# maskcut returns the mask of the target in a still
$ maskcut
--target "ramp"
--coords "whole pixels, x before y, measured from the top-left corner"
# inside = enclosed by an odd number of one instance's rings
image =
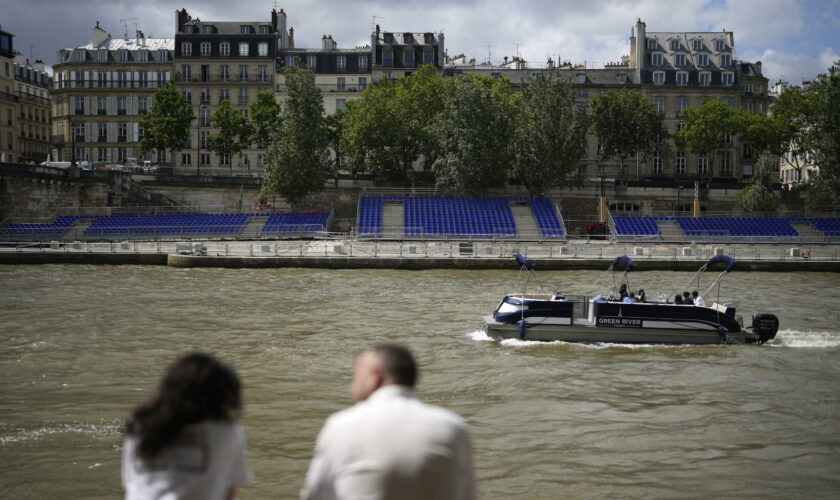
[[[514,201],[509,204],[517,232],[518,240],[540,240],[541,233],[529,201]]]
[[[673,220],[655,220],[656,224],[661,234],[663,241],[685,241],[686,237],[683,231],[677,222]]]
[[[404,202],[399,200],[383,201],[382,210],[382,238],[389,239],[401,239],[404,235],[405,228],[404,213]]]

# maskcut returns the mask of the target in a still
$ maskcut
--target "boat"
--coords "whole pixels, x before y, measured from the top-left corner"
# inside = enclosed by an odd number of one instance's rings
[[[762,344],[774,338],[779,328],[779,319],[772,313],[761,313],[754,316],[751,325],[744,326],[742,318],[731,305],[715,302],[708,306],[680,304],[662,294],[650,299],[640,289],[641,301],[625,302],[616,297],[596,293],[589,295],[567,295],[560,293],[530,293],[526,291],[506,295],[490,316],[484,316],[485,331],[490,338],[597,343],[648,344]],[[712,266],[724,264],[724,268],[702,296],[707,297],[717,287],[719,297],[721,280],[731,272],[736,263],[730,256],[720,255],[711,258],[702,266],[683,289],[688,290],[690,285]],[[520,267],[520,281],[524,271],[528,278],[522,290],[527,290],[530,281],[536,278],[533,265],[526,257],[516,253],[515,258]],[[628,285],[627,275],[633,268],[633,262],[627,255],[615,259],[607,271],[611,276],[616,268],[624,266],[623,282]]]

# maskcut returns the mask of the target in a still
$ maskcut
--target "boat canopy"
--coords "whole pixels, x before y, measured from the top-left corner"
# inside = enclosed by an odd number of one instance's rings
[[[708,267],[718,262],[723,262],[727,264],[727,267],[724,272],[727,273],[731,272],[735,265],[735,261],[732,257],[724,255],[718,255],[720,256],[715,256],[710,259],[709,260],[704,267]]]
[[[518,263],[527,270],[529,271],[533,270],[533,266],[531,262],[525,257],[519,253],[515,253],[515,259],[517,263]]]
[[[619,256],[615,258],[609,269],[613,269],[617,265],[622,264],[626,264],[625,272],[629,272],[633,270],[634,264],[631,258],[625,255]]]

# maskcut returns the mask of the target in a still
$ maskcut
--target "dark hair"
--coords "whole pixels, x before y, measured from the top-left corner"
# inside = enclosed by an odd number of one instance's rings
[[[690,295],[688,291],[684,291],[683,294],[684,297],[688,298]]]
[[[684,303],[683,298],[680,294],[677,294],[675,297],[674,303],[677,304],[682,304]]]
[[[697,290],[695,290],[692,292],[692,296],[694,297],[698,297],[698,295],[699,295]]]
[[[413,388],[416,383],[417,377],[417,367],[412,355],[406,348],[393,344],[378,344],[369,349],[375,353],[382,367],[385,376],[395,383]]]
[[[135,409],[126,426],[126,433],[139,437],[138,454],[142,457],[148,459],[154,458],[160,451],[177,439],[186,426],[205,420],[232,420],[235,413],[241,406],[239,378],[233,370],[215,358],[207,354],[195,352],[183,356],[170,365],[155,395],[145,403]]]

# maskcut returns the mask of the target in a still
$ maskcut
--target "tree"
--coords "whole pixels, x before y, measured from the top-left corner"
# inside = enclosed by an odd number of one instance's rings
[[[252,133],[252,141],[257,145],[259,149],[263,149],[270,143],[272,135],[278,133],[281,125],[281,117],[282,107],[276,100],[272,91],[265,91],[257,94],[256,100],[249,105],[249,114],[248,118]]]
[[[211,115],[209,120],[211,125],[219,129],[217,133],[208,136],[208,149],[221,157],[227,157],[232,174],[232,157],[248,147],[250,143],[251,130],[248,120],[241,111],[232,107],[229,100],[223,100],[220,105]]]
[[[328,147],[328,137],[325,123],[323,100],[320,89],[316,88],[314,74],[308,69],[298,65],[284,69],[287,91],[287,96],[283,106],[282,122],[279,133],[273,136],[268,149],[266,167],[265,189],[268,193],[280,195],[290,203],[297,203],[311,193],[321,191],[331,171],[331,162]]]
[[[384,78],[365,90],[360,100],[352,101],[347,104],[339,145],[340,152],[354,175],[363,172],[389,177],[402,181],[404,185],[414,185],[417,179],[417,170],[422,171],[432,164],[437,153],[433,128],[438,115],[443,109],[445,90],[452,83],[436,73],[436,69],[430,65],[424,65],[411,75],[392,82]]]
[[[715,159],[718,155],[719,150],[726,147],[726,134],[735,135],[737,130],[736,113],[734,109],[720,101],[708,100],[699,107],[684,109],[681,115],[684,124],[683,129],[675,134],[675,142],[680,147],[688,147],[693,153],[704,153],[708,155],[709,167],[708,171],[710,177],[713,171]]]
[[[190,134],[190,125],[194,115],[192,107],[171,82],[164,87],[159,89],[155,92],[152,105],[148,113],[141,115],[138,121],[144,132],[143,138],[139,142],[139,148],[143,155],[154,150],[169,150],[173,156],[188,143]]]
[[[600,145],[599,160],[618,159],[620,172],[624,173],[624,160],[639,154],[645,160],[662,148],[669,135],[664,125],[663,115],[657,111],[653,103],[637,92],[624,89],[619,92],[609,93],[597,97],[593,102],[593,126]]]
[[[782,127],[783,133],[782,141],[784,150],[780,156],[782,162],[786,163],[796,170],[798,179],[804,179],[802,170],[813,157],[815,149],[814,136],[815,123],[818,109],[818,96],[814,88],[805,90],[799,87],[787,87],[777,98],[771,109],[773,117],[777,119]]]
[[[457,78],[445,101],[444,110],[436,121],[435,130],[439,151],[433,167],[438,187],[448,187],[477,194],[491,188],[502,187],[506,184],[511,156],[511,145],[509,133],[512,123],[512,118],[507,105],[509,98],[509,85],[506,80],[499,80],[506,87],[505,91],[497,92],[495,99],[492,89],[496,84],[492,78],[472,75]]]
[[[814,162],[819,168],[817,179],[818,183],[813,190],[809,190],[806,206],[815,209],[837,209],[840,201],[840,61],[837,61],[833,67],[829,68],[829,75],[821,78],[815,85],[818,96],[818,111],[815,118],[813,134],[814,144]]]
[[[772,182],[773,162],[770,155],[766,153],[760,156],[756,162],[754,169],[754,173],[750,185],[741,190],[737,198],[738,205],[748,212],[769,212],[774,210],[778,207],[779,199],[772,190]]]
[[[526,187],[531,194],[540,195],[551,189],[567,185],[578,185],[583,181],[578,172],[579,161],[586,152],[587,134],[590,123],[589,117],[584,113],[574,109],[575,95],[570,84],[556,72],[551,72],[543,77],[534,76],[524,85],[515,100],[517,108],[514,143],[513,173]]]

